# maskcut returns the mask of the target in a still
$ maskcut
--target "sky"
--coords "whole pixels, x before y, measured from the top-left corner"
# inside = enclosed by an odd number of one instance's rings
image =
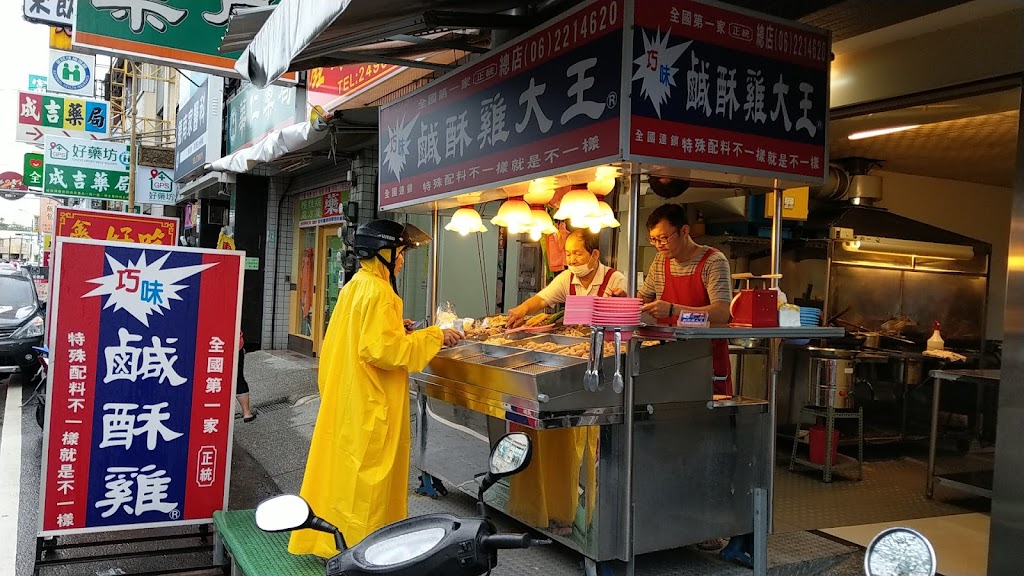
[[[0,0],[0,33],[5,49],[0,57],[0,172],[7,171],[22,172],[25,152],[36,150],[34,146],[15,142],[15,135],[17,120],[18,90],[28,90],[28,74],[44,74],[48,61],[48,26],[28,23],[22,16],[23,0]],[[9,221],[31,226],[33,218],[39,212],[39,200],[35,197],[14,201],[0,199],[0,216]]]

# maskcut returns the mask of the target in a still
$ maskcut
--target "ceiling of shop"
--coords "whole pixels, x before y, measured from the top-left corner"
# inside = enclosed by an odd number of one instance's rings
[[[833,42],[837,42],[965,3],[971,0],[894,1],[890,0],[842,0],[838,2],[814,1],[807,0],[803,2],[785,2],[786,6],[823,4],[827,5],[792,16],[782,16],[790,18],[794,17],[807,24],[831,30],[833,34]],[[735,4],[749,4],[752,9],[763,2],[752,0],[745,2],[731,0]]]
[[[1015,174],[1020,90],[1007,91],[833,121],[830,125],[830,158],[835,159],[854,156],[881,160],[883,169],[896,172],[1009,187],[1013,185]],[[848,135],[865,130],[906,125],[920,125],[913,129],[886,135],[850,141]]]

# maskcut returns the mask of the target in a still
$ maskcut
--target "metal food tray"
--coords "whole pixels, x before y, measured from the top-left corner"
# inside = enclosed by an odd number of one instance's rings
[[[454,360],[459,360],[464,362],[481,363],[486,363],[493,359],[499,358],[522,353],[522,349],[484,343],[472,343],[470,344],[465,344],[443,350],[439,352],[438,356]]]
[[[586,359],[552,353],[533,351],[521,351],[521,353],[498,358],[485,363],[489,366],[529,374],[539,374],[556,371],[574,365],[585,363]]]
[[[565,336],[550,334],[542,334],[538,335],[532,335],[528,338],[523,338],[519,340],[540,344],[543,343],[552,343],[561,346],[571,346],[584,343],[589,344],[590,340],[589,338]]]

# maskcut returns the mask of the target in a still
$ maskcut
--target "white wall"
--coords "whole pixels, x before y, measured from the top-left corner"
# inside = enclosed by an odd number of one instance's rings
[[[883,199],[878,205],[895,213],[992,244],[987,331],[988,339],[1002,339],[1003,329],[1012,190],[1008,188],[874,170],[871,174],[883,176]]]

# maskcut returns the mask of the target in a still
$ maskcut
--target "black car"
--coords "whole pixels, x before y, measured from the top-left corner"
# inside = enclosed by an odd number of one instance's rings
[[[33,347],[41,347],[44,343],[44,316],[45,304],[38,299],[34,283],[30,275],[23,271],[0,267],[0,379],[15,374],[27,374],[30,378],[38,369],[38,359]]]

